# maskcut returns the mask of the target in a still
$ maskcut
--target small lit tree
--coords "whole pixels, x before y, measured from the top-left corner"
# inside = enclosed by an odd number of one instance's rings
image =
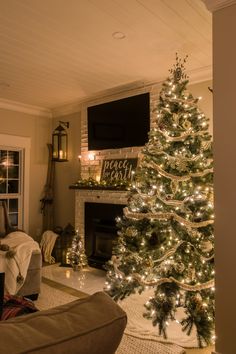
[[[84,251],[84,246],[81,238],[77,230],[74,236],[72,241],[72,245],[70,250],[68,254],[68,259],[73,269],[76,270],[83,267],[87,265],[87,258]]]
[[[156,122],[149,135],[149,140],[143,149],[138,167],[130,194],[127,206],[124,210],[124,216],[118,220],[118,240],[113,252],[112,260],[107,264],[107,281],[106,290],[115,299],[122,299],[137,290],[140,294],[148,286],[155,287],[154,296],[146,305],[147,312],[145,316],[152,319],[153,325],[159,325],[159,333],[167,337],[167,331],[168,321],[175,319],[175,312],[178,307],[184,307],[186,316],[181,322],[184,330],[189,334],[195,324],[200,346],[211,343],[214,321],[214,257],[213,214],[213,166],[211,137],[208,132],[208,120],[198,107],[198,98],[194,98],[187,90],[188,82],[184,67],[186,60],[181,61],[176,55],[176,62],[167,79],[162,86],[156,111]]]

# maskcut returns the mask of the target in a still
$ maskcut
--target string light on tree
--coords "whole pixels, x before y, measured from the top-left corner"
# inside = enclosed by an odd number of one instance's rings
[[[185,71],[185,65],[186,59],[182,60],[176,57],[176,63],[170,71],[170,75],[162,86],[156,111],[156,122],[150,132],[149,140],[142,151],[139,164],[133,179],[127,206],[124,210],[124,215],[117,223],[119,229],[117,243],[113,250],[113,256],[107,265],[107,292],[116,300],[125,298],[136,291],[140,293],[144,291],[146,287],[155,287],[154,296],[146,305],[146,317],[151,319],[154,325],[159,326],[160,334],[167,338],[168,332],[168,325],[173,318],[177,307],[181,306],[185,308],[186,317],[180,323],[188,334],[195,325],[200,347],[211,343],[213,338],[215,313],[214,306],[214,242],[213,227],[214,223],[213,204],[213,166],[211,137],[208,132],[208,120],[198,107],[199,98],[195,98],[187,90],[188,81]]]
[[[76,230],[76,232],[73,238],[71,248],[68,254],[68,260],[69,260],[72,267],[75,271],[87,266],[87,258],[85,254],[83,242],[79,234],[78,230]]]

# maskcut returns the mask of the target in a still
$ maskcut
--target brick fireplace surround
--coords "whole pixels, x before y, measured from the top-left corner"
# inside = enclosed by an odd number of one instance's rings
[[[154,121],[155,115],[153,112],[155,103],[156,103],[160,85],[149,85],[148,87],[140,89],[135,89],[117,94],[101,99],[96,99],[88,103],[83,105],[81,117],[81,157],[80,161],[81,165],[81,178],[86,179],[90,177],[99,180],[103,159],[128,158],[137,158],[141,150],[141,147],[132,147],[119,149],[115,149],[95,151],[88,151],[88,140],[87,117],[87,107],[107,102],[116,100],[130,96],[148,92],[150,93],[150,125],[152,126]],[[96,203],[119,204],[127,204],[127,191],[111,190],[79,189],[75,189],[75,227],[79,232],[83,241],[85,240],[85,202]],[[89,160],[89,154],[93,154],[94,160]]]

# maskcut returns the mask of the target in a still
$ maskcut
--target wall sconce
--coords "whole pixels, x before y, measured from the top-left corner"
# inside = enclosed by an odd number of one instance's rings
[[[69,128],[69,122],[67,122],[59,121],[59,126],[53,131],[52,138],[52,151],[53,149],[52,159],[53,161],[62,162],[68,161],[68,136],[66,131],[63,127]]]

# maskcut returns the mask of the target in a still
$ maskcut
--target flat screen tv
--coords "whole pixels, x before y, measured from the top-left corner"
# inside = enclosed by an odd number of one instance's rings
[[[148,139],[148,133],[150,129],[150,100],[149,93],[145,93],[118,100],[93,106],[87,108],[88,126],[88,149],[91,150],[115,149],[120,148],[138,146],[144,146]]]

